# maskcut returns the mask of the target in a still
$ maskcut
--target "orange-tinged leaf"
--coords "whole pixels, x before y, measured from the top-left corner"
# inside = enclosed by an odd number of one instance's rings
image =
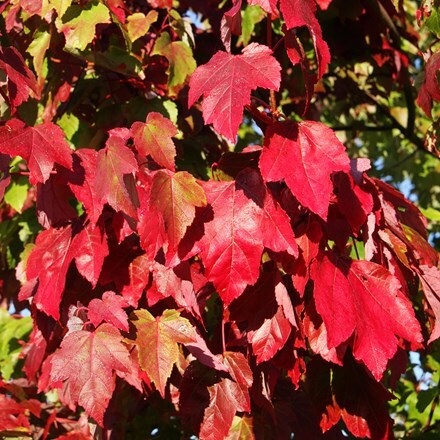
[[[152,185],[150,202],[161,214],[163,218],[170,245],[174,250],[186,232],[187,227],[191,225],[195,217],[195,207],[202,207],[206,205],[206,197],[203,189],[192,175],[187,172],[183,171],[175,173],[160,170],[155,174]]]
[[[146,156],[150,155],[157,164],[174,171],[174,159],[176,155],[176,149],[171,137],[178,135],[178,130],[171,121],[155,111],[148,114],[148,115],[145,123],[137,122],[133,123],[131,128],[135,146],[139,153]]]
[[[255,436],[253,432],[253,419],[248,416],[245,415],[241,416],[234,416],[231,428],[225,440],[254,440]]]
[[[184,344],[197,341],[195,330],[187,319],[180,316],[179,312],[175,310],[165,310],[162,316],[156,318],[147,310],[141,309],[134,312],[136,319],[132,321],[137,330],[136,343],[138,345],[140,366],[144,370],[160,392],[163,397],[165,394],[165,389],[167,381],[171,374],[173,366],[177,361],[179,356],[179,350],[178,343]]]

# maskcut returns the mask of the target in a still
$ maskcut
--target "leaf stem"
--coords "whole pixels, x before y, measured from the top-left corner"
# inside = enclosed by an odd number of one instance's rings
[[[266,30],[267,32],[267,44],[270,49],[272,49],[272,14],[269,13],[267,16]],[[270,90],[270,106],[272,115],[272,119],[275,120],[277,116],[277,106],[275,92],[274,90]]]

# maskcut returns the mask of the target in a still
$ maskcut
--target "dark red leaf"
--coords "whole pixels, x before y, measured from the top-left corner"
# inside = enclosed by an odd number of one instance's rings
[[[20,52],[15,47],[9,46],[11,47],[0,48],[0,69],[6,73],[7,77],[9,100],[13,109],[29,99],[31,89],[37,96],[37,84],[35,76],[31,70],[27,66]]]

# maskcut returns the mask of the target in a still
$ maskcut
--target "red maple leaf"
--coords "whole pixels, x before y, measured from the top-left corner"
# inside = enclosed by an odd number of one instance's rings
[[[72,246],[74,253],[75,262],[79,272],[95,287],[98,281],[102,268],[105,257],[109,254],[108,246],[105,233],[100,225],[93,225],[92,223],[88,223],[73,239]]]
[[[122,308],[129,306],[122,296],[118,295],[111,291],[103,292],[102,299],[96,298],[91,301],[88,306],[88,316],[92,324],[97,328],[101,322],[108,322],[120,330],[128,331],[129,330],[127,313]]]
[[[41,311],[59,320],[59,308],[66,281],[67,272],[74,255],[70,249],[72,238],[72,231],[70,226],[58,229],[52,228],[40,233],[36,239],[36,243],[27,261],[26,274],[28,280],[38,279],[37,287],[34,299],[34,303]]]
[[[111,133],[106,143],[106,147],[98,152],[96,172],[94,182],[94,189],[98,198],[102,202],[106,202],[117,211],[122,211],[137,220],[136,204],[137,205],[137,196],[134,184],[133,174],[139,169],[134,155],[130,149],[125,145],[127,138]]]
[[[419,91],[417,102],[418,104],[430,119],[432,116],[431,114],[432,110],[433,100],[440,101],[440,86],[437,77],[438,72],[440,69],[440,52],[435,52],[428,60],[426,64],[425,71],[425,78],[423,83]]]
[[[242,55],[235,55],[220,51],[215,54],[207,64],[198,67],[191,77],[189,96],[189,106],[193,105],[201,95],[205,95],[202,105],[203,115],[206,124],[213,123],[214,128],[221,134],[234,142],[240,124],[242,120],[243,108],[250,103],[250,93],[258,87],[274,90],[278,90],[280,83],[280,72],[281,68],[278,62],[272,55],[272,51],[266,46],[255,43],[251,43],[243,50]]]
[[[222,300],[227,304],[242,294],[247,285],[253,285],[258,280],[261,257],[263,249],[261,223],[261,208],[251,199],[246,194],[237,182],[222,182],[210,181],[203,185],[207,199],[214,212],[214,219],[205,224],[205,234],[200,242],[202,260],[206,270],[205,274],[208,280],[213,282]]]
[[[50,384],[54,385],[63,382],[63,394],[69,396],[69,400],[82,406],[89,416],[93,417],[99,425],[103,426],[104,415],[115,386],[115,372],[123,375],[129,373],[130,358],[128,350],[122,342],[122,337],[117,329],[111,324],[102,324],[93,332],[81,330],[68,333],[62,341],[60,349],[56,351],[50,359]]]
[[[313,267],[311,275],[314,282],[314,297],[317,311],[322,317],[326,327],[329,348],[337,347],[353,335],[353,356],[364,363],[378,380],[382,377],[387,365],[387,361],[393,357],[397,349],[397,336],[418,344],[422,341],[420,326],[409,301],[401,292],[399,281],[381,265],[366,261],[356,261],[335,257],[332,253],[320,254]]]
[[[291,332],[291,325],[284,315],[281,307],[279,307],[277,312],[271,319],[266,319],[261,327],[257,330],[248,332],[248,340],[252,346],[253,352],[257,357],[257,363],[267,361],[273,357],[285,344]]]
[[[344,147],[334,134],[332,130],[318,122],[306,121],[298,124],[287,122],[276,123],[269,127],[266,133],[265,145],[260,158],[260,167],[263,178],[267,181],[279,181],[284,179],[288,187],[301,204],[325,219],[327,218],[328,209],[333,186],[331,180],[331,174],[336,171],[349,171],[349,160]]]
[[[322,37],[322,31],[318,21],[315,16],[316,10],[315,0],[280,0],[280,8],[288,29],[305,26],[307,27],[313,39],[316,54],[318,62],[318,79],[322,78],[331,59],[330,52],[327,44]]]
[[[49,177],[55,163],[59,164],[69,169],[72,167],[72,156],[70,148],[65,139],[63,131],[56,125],[51,122],[44,123],[35,127],[28,127],[21,121],[17,119],[11,119],[2,127],[0,127],[0,152],[9,154],[13,156],[20,156],[27,161],[30,172],[29,182],[35,184],[39,182],[44,183]]]
[[[8,96],[10,104],[13,109],[29,99],[31,90],[37,95],[37,84],[35,76],[31,70],[27,66],[22,56],[15,47],[9,46],[11,47],[0,48],[0,69],[6,73],[7,77]]]

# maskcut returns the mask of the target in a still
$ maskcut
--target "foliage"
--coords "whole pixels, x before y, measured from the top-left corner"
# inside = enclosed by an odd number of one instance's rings
[[[258,0],[217,2],[209,0],[7,0],[0,5],[0,194],[1,198],[0,429],[1,437],[57,439],[128,439],[151,438],[251,439],[436,438],[440,435],[439,387],[440,281],[437,251],[430,245],[439,241],[439,131],[440,3],[436,0]],[[407,200],[396,188],[406,188]]]

